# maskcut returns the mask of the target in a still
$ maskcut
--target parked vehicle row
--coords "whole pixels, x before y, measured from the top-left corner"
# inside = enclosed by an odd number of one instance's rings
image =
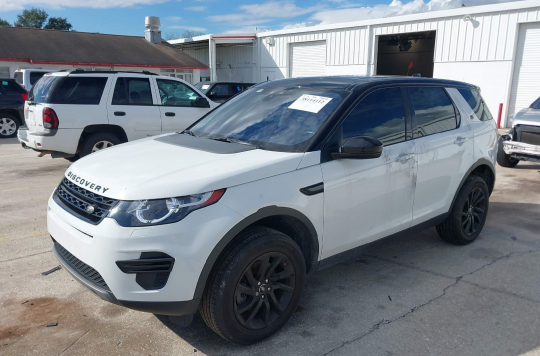
[[[15,79],[9,78],[0,78],[0,138],[6,138],[15,137],[17,134],[17,130],[22,124],[24,120],[24,112],[23,114],[24,103],[27,97],[27,91],[16,82]]]
[[[506,167],[513,168],[521,161],[525,161],[540,162],[540,97],[527,108],[521,110],[511,117],[512,127],[507,134],[502,135],[498,150],[497,161],[501,166]]]
[[[48,202],[47,225],[54,244],[53,253],[70,274],[104,300],[136,310],[172,316],[171,321],[187,325],[198,309],[208,326],[225,339],[242,345],[260,341],[278,331],[295,312],[302,294],[306,275],[355,255],[361,246],[387,236],[408,233],[434,226],[442,240],[459,245],[469,244],[479,236],[485,223],[494,182],[498,132],[477,87],[460,82],[422,78],[374,77],[326,77],[279,80],[260,84],[231,99],[189,127],[181,133],[170,133],[125,144],[92,154],[70,166]],[[25,109],[33,109],[32,132],[42,132],[46,123],[77,121],[81,110],[70,102],[90,97],[76,94],[82,86],[96,104],[84,106],[95,117],[104,109],[110,115],[105,125],[116,125],[133,137],[178,130],[167,125],[172,103],[193,103],[180,109],[197,109],[209,103],[203,94],[157,76],[117,73],[105,75],[56,74],[35,86]],[[84,123],[68,128],[84,134]],[[129,118],[135,124],[126,128],[122,120]],[[46,144],[34,133],[31,139]],[[96,91],[97,83],[106,89]]]
[[[23,146],[44,153],[51,153],[52,157],[62,157],[72,160],[121,143],[169,132],[181,131],[186,128],[218,105],[208,99],[205,95],[183,80],[149,73],[97,71],[77,71],[48,73],[33,86],[29,93],[24,109],[26,126],[19,129],[18,137]]]

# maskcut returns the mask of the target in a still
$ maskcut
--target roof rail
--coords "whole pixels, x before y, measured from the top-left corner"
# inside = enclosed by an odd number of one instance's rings
[[[103,73],[107,74],[124,73],[140,74],[149,75],[154,75],[158,76],[159,74],[148,71],[140,71],[142,72],[134,71],[99,71],[101,70],[90,71],[80,68],[75,68],[77,69],[67,70],[60,70],[57,72],[64,72],[82,74],[88,74],[99,73],[103,74]]]

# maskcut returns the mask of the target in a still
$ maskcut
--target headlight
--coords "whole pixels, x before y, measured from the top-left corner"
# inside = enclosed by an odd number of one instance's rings
[[[226,189],[221,189],[214,191],[186,196],[162,199],[127,201],[122,201],[110,212],[108,216],[116,220],[119,225],[126,227],[148,226],[174,223],[181,220],[193,211],[215,203],[224,195]]]

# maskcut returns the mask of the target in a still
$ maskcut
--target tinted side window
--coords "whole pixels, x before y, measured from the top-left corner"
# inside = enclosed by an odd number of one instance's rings
[[[30,75],[30,84],[33,85],[42,77],[44,76],[45,72],[31,72]]]
[[[244,90],[243,86],[239,85],[230,85],[230,89],[231,95],[235,95],[239,93]]]
[[[457,89],[463,97],[467,102],[476,115],[481,121],[485,121],[493,119],[492,115],[480,95],[476,90],[466,89]]]
[[[387,89],[379,89],[367,95],[353,110],[344,121],[342,126],[343,136],[343,140],[355,136],[369,136],[379,139],[384,145],[388,145],[405,141],[405,135],[406,131],[404,107],[400,88],[389,88]]]
[[[457,119],[454,107],[444,89],[439,87],[410,87],[409,90],[413,105],[413,109],[416,120],[417,128],[415,133],[415,137],[420,137],[447,131],[457,128]]]
[[[118,77],[113,94],[112,105],[152,105],[153,103],[150,86],[150,82],[148,78]]]
[[[58,104],[74,104],[95,105],[99,104],[107,81],[107,77],[80,77],[75,76],[71,77],[68,77],[64,79],[54,92],[51,103]]]
[[[216,85],[212,89],[210,93],[210,95],[223,96],[225,96],[229,95],[228,89],[228,85],[220,84]]]

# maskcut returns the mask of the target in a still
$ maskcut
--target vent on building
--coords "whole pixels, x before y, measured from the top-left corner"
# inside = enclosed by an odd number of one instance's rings
[[[161,43],[161,31],[159,30],[161,26],[159,17],[152,16],[148,16],[146,17],[145,18],[145,29],[146,27],[145,35],[145,39],[151,43],[155,43],[157,44]]]

